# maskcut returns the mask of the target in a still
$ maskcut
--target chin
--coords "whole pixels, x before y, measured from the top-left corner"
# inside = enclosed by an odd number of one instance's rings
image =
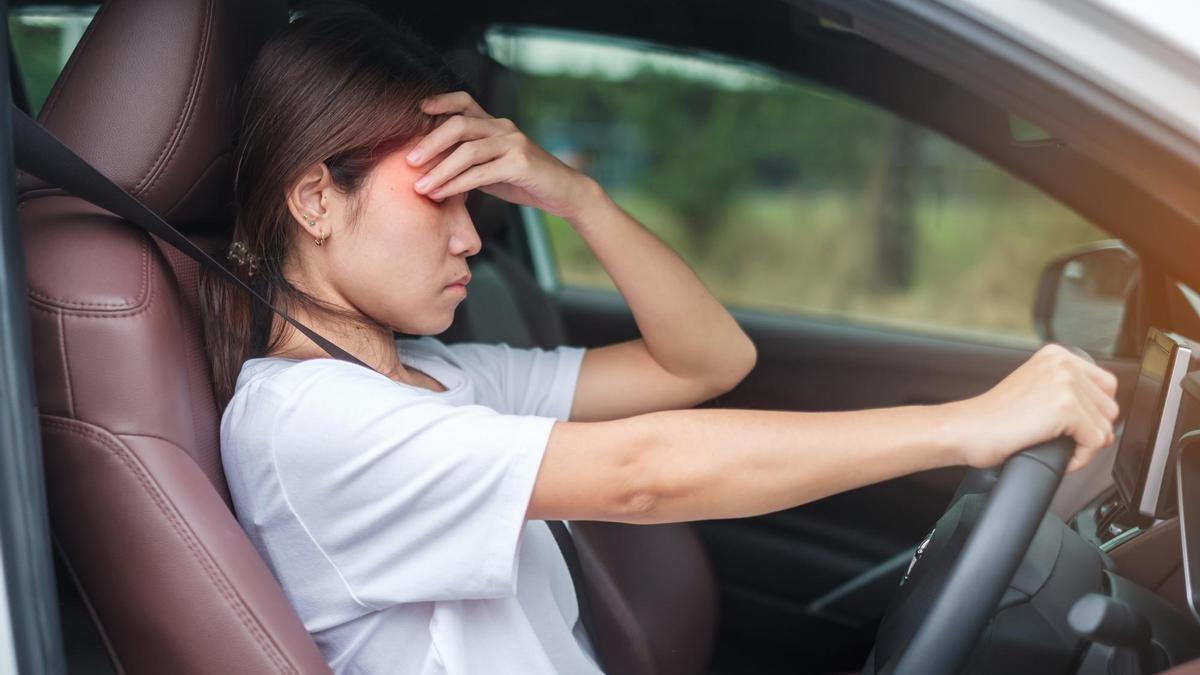
[[[448,330],[453,323],[454,317],[452,313],[448,316],[437,320],[432,319],[422,322],[418,325],[408,325],[402,332],[412,335],[429,336],[436,336]]]

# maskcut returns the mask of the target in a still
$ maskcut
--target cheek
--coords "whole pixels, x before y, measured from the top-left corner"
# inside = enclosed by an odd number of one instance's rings
[[[388,279],[393,283],[400,281],[411,287],[419,287],[422,280],[432,276],[431,283],[441,279],[449,245],[443,233],[441,208],[418,194],[407,195],[395,195],[393,199],[377,201],[358,223],[363,235],[356,246],[355,257],[367,263],[374,275]]]
[[[425,173],[408,167],[401,154],[398,160],[389,159],[380,165],[369,183],[362,205],[358,226],[361,230],[354,257],[369,264],[373,274],[388,279],[391,283],[404,282],[414,288],[420,288],[428,276],[428,283],[439,283],[445,271],[449,245],[445,226],[445,206],[415,192],[411,185]]]

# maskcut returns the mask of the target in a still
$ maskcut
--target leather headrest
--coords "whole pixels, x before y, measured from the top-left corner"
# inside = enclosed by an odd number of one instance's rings
[[[99,9],[55,84],[38,118],[42,124],[82,157],[184,232],[216,234],[231,227],[233,218],[231,158],[234,129],[233,93],[259,48],[271,34],[288,23],[285,0],[109,0]],[[47,187],[32,176],[21,176],[18,193]]]

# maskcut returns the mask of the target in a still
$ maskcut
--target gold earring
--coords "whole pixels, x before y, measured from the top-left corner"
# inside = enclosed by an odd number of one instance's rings
[[[326,239],[326,235],[322,235],[319,239],[314,238],[314,243],[318,246],[323,246],[323,244]]]

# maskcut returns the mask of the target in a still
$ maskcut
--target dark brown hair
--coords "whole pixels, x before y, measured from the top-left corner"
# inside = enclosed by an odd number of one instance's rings
[[[234,158],[234,194],[236,217],[231,241],[245,245],[234,250],[236,258],[253,257],[255,265],[230,263],[231,269],[277,306],[291,312],[294,307],[335,314],[348,320],[380,327],[372,318],[333,308],[294,287],[283,277],[282,268],[288,248],[303,232],[286,207],[286,192],[311,166],[324,161],[336,189],[350,197],[351,215],[356,214],[356,197],[367,175],[385,156],[432,129],[437,120],[419,111],[421,99],[463,87],[436,52],[406,29],[388,24],[369,10],[353,4],[320,2],[304,5],[292,22],[269,40],[251,66],[237,93],[238,126]],[[281,344],[291,329],[273,321],[273,313],[218,275],[206,272],[201,276],[200,297],[206,341],[219,410],[223,410],[231,396],[243,361],[265,354]]]

